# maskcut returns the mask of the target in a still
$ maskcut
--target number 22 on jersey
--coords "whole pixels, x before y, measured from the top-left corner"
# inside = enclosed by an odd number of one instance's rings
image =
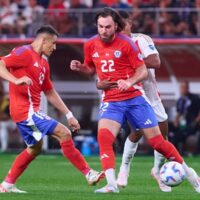
[[[114,65],[114,61],[112,60],[101,60],[101,71],[105,73],[106,72],[114,72],[115,70]]]

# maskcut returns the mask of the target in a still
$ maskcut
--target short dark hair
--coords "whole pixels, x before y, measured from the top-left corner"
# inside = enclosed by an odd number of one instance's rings
[[[108,7],[104,7],[104,8],[97,12],[95,19],[96,25],[99,17],[104,17],[111,16],[113,20],[118,26],[116,31],[119,32],[120,32],[124,29],[125,25],[125,24],[122,19],[121,17],[115,9]]]
[[[118,10],[119,15],[124,19],[128,19],[130,16],[128,12],[124,10]]]
[[[44,25],[40,27],[36,32],[36,36],[43,33],[47,33],[47,34],[59,36],[59,34],[55,28],[50,25]]]

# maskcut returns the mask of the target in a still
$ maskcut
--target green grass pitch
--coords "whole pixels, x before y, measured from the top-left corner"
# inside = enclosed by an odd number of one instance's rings
[[[21,189],[28,191],[28,194],[0,194],[0,200],[33,200],[37,199],[42,200],[168,200],[166,199],[175,200],[200,200],[200,194],[196,193],[188,182],[184,181],[180,186],[174,187],[172,193],[164,193],[160,191],[155,181],[150,177],[150,172],[153,162],[153,157],[146,157],[136,156],[133,161],[129,181],[129,185],[125,188],[120,190],[120,194],[94,194],[94,190],[105,185],[105,180],[104,180],[96,186],[88,186],[84,177],[67,161],[60,155],[41,155],[34,161],[20,178],[17,183],[17,186]],[[0,179],[3,179],[16,155],[10,154],[0,154]],[[200,174],[200,157],[195,157],[193,158],[185,158],[185,161]],[[88,157],[87,160],[91,167],[98,170],[101,170],[99,159],[98,157]],[[116,164],[117,162],[117,171],[118,171],[121,158],[117,156]]]

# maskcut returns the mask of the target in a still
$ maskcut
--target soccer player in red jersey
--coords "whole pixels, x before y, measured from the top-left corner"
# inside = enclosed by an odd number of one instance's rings
[[[1,57],[0,64],[0,76],[10,82],[9,86],[10,102],[10,111],[12,119],[15,121],[26,144],[28,147],[17,156],[4,180],[0,185],[0,193],[12,192],[15,193],[25,193],[25,191],[18,189],[15,184],[18,178],[41,151],[42,147],[43,138],[45,135],[54,137],[59,141],[63,154],[86,178],[90,185],[94,185],[105,176],[103,172],[98,172],[90,168],[82,155],[75,147],[71,136],[71,132],[67,127],[40,111],[40,97],[42,91],[46,96],[48,101],[66,116],[68,124],[71,130],[77,132],[80,128],[79,123],[72,113],[64,103],[54,88],[50,78],[50,68],[47,60],[48,58],[56,48],[56,43],[58,36],[57,32],[52,26],[45,25],[38,29],[35,40],[29,45],[25,45],[14,49],[7,56]]]
[[[96,22],[98,31],[98,35],[93,37],[85,43],[84,50],[84,64],[76,60],[72,60],[70,66],[72,70],[90,74],[94,74],[96,70],[99,80],[109,79],[118,86],[104,91],[102,95],[103,101],[100,110],[100,114],[98,126],[98,141],[100,149],[100,155],[102,166],[106,176],[107,184],[106,186],[95,191],[97,193],[119,193],[115,177],[115,157],[112,145],[123,123],[127,119],[131,126],[142,131],[151,146],[168,159],[181,163],[187,175],[187,178],[197,192],[200,193],[200,181],[198,176],[194,170],[188,167],[181,156],[173,145],[168,141],[164,139],[160,131],[155,115],[151,106],[142,95],[140,81],[144,80],[147,76],[147,70],[141,54],[133,41],[128,37],[119,33],[124,29],[125,24],[117,12],[110,8],[104,8],[96,14]]]
[[[142,82],[143,86],[144,92],[150,103],[155,113],[158,123],[159,127],[164,138],[166,139],[168,131],[168,123],[167,119],[168,117],[166,113],[160,97],[155,76],[155,69],[160,68],[160,59],[159,54],[156,48],[152,39],[147,35],[140,33],[131,33],[132,23],[129,13],[123,10],[120,10],[119,13],[123,20],[125,24],[124,30],[122,32],[130,37],[136,44],[138,46],[143,58],[148,71],[148,77]],[[139,141],[143,134],[140,130],[131,130],[131,132],[125,141],[121,164],[117,179],[117,185],[121,187],[126,187],[128,183],[129,171],[130,171],[131,163],[135,153],[136,153]],[[154,153],[154,165],[150,172],[152,176],[157,182],[161,191],[166,192],[171,192],[172,188],[164,184],[161,180],[159,174],[161,166],[165,163],[165,157],[161,154],[155,150]],[[107,79],[102,81],[97,81],[97,88],[103,90],[108,89],[114,85]]]

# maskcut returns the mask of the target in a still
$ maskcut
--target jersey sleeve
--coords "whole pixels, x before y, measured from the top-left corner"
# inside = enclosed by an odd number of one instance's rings
[[[143,58],[141,53],[140,53],[139,49],[133,41],[133,43],[129,45],[128,44],[126,49],[127,51],[127,55],[129,60],[131,64],[131,67],[132,65],[134,69],[135,68],[139,67],[144,64]]]
[[[148,37],[150,36],[145,35],[146,38],[142,37],[140,37],[137,41],[138,46],[142,54],[143,58],[147,58],[150,55],[155,54],[159,54],[152,39],[153,38]]]
[[[43,91],[47,91],[50,90],[54,88],[53,84],[50,78],[50,68],[48,67],[46,71],[46,75],[43,83]]]
[[[91,42],[86,42],[84,45],[84,64],[90,67],[94,67],[94,65],[91,54],[91,50],[92,46],[91,47]]]
[[[10,54],[9,54],[5,56],[1,57],[1,61],[2,59],[5,63],[7,68],[15,68],[28,67],[30,62],[32,58],[28,50],[27,50],[23,47],[18,47],[20,48],[13,49]]]

